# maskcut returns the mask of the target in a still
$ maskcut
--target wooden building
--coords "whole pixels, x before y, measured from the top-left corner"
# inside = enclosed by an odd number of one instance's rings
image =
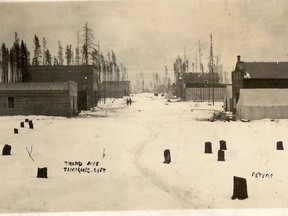
[[[74,65],[72,66],[31,66],[29,69],[31,76],[30,82],[64,82],[73,81],[78,84],[78,110],[88,110],[93,107],[97,106],[99,93],[97,92],[99,80],[99,76],[95,67],[91,65]]]
[[[240,97],[240,90],[243,89],[283,89],[288,88],[288,62],[247,62],[241,61],[241,56],[237,56],[237,60],[235,68],[232,72],[232,87],[233,107],[233,111],[236,112],[236,106]]]
[[[217,84],[207,83],[208,84],[200,83],[185,83],[184,86],[183,99],[186,101],[192,101],[205,102],[203,101],[209,102],[213,102],[211,101],[218,102],[222,102],[224,99],[224,97],[226,89],[226,85],[221,84]]]
[[[123,98],[123,96],[129,96],[130,94],[130,81],[103,81],[100,85],[99,97],[102,98]]]
[[[182,74],[178,76],[178,79],[175,86],[176,92],[177,97],[181,97],[182,100],[187,101],[198,101],[202,102],[206,101],[208,102],[215,101],[223,101],[224,98],[226,85],[220,84],[219,82],[219,78],[218,73],[182,73]]]
[[[35,115],[58,116],[62,116],[69,117],[77,115],[77,83],[70,81],[68,82],[57,82],[25,83],[0,83],[0,115]]]

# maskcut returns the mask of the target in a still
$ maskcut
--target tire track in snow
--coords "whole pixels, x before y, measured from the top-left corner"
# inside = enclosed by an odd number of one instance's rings
[[[134,156],[133,162],[138,170],[139,170],[144,177],[149,178],[149,179],[152,183],[163,191],[167,193],[177,199],[182,207],[187,209],[190,208],[202,208],[205,206],[198,204],[197,204],[192,200],[196,201],[198,197],[195,195],[192,196],[192,192],[197,193],[194,191],[188,191],[183,189],[179,187],[169,185],[169,184],[157,176],[153,171],[148,169],[145,165],[140,163],[140,157],[142,156],[144,147],[151,142],[157,139],[158,138],[158,134],[150,127],[142,123],[136,122],[132,122],[134,123],[142,126],[149,130],[152,134],[147,138],[140,142],[139,145],[138,149],[136,149],[135,154],[135,158]]]

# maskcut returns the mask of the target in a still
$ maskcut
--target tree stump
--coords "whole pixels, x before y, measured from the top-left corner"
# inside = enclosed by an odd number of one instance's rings
[[[7,144],[4,145],[6,146],[4,146],[2,151],[2,155],[11,155],[11,146]]]
[[[29,119],[25,119],[25,122],[29,122]]]
[[[220,140],[220,150],[227,150],[226,141],[222,140]]]
[[[33,128],[33,123],[29,123],[29,129],[33,129],[34,127]]]
[[[24,128],[24,122],[21,122],[20,125],[21,128]]]
[[[247,187],[247,182],[245,178],[242,178],[234,176],[233,180],[234,180],[233,196],[231,198],[232,200],[237,199],[243,200],[247,198],[248,198]]]
[[[205,153],[213,154],[212,153],[212,146],[211,142],[205,142]]]
[[[282,141],[278,141],[277,144],[277,150],[284,150],[283,143]]]
[[[225,152],[222,150],[218,150],[218,161],[225,161]]]
[[[14,134],[18,134],[18,129],[16,128],[14,128]]]
[[[45,168],[38,168],[37,177],[38,178],[48,178],[47,175],[48,170],[47,167],[43,167]]]
[[[171,161],[171,157],[169,148],[168,150],[167,148],[164,152],[164,162],[162,163],[165,163],[169,164]]]

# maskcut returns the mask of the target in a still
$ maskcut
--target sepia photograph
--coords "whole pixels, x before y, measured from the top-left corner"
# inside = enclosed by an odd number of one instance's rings
[[[0,0],[0,151],[0,215],[67,215],[146,216],[199,215],[203,216],[222,215],[287,215],[288,200],[288,0],[70,0],[50,1]]]

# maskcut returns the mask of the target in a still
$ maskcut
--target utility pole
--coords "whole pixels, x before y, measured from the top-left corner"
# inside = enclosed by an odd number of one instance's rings
[[[201,51],[201,44],[199,39],[199,60],[200,70],[203,74],[203,69],[201,59],[201,54],[202,56]]]
[[[214,105],[214,75],[213,60],[213,47],[212,36],[212,32],[210,35],[211,46],[210,59],[211,57],[210,62],[211,66],[212,80],[212,95],[213,107]]]
[[[184,54],[183,67],[184,65],[183,70],[184,68],[183,73],[186,73],[187,68],[186,61],[186,50],[184,45]]]
[[[79,41],[79,31],[81,30],[78,30],[77,33],[77,49],[75,55],[76,53],[76,64],[79,65],[80,65],[80,56]]]
[[[44,36],[43,38],[43,65],[46,65],[46,55],[45,57],[46,53],[46,41]]]
[[[165,81],[164,86],[167,87],[167,94],[169,92],[168,89],[169,91],[168,78],[168,69],[166,65],[165,66],[165,77],[164,81],[165,79],[164,83]]]
[[[197,53],[195,56],[195,71],[197,74],[198,70],[198,64]]]

